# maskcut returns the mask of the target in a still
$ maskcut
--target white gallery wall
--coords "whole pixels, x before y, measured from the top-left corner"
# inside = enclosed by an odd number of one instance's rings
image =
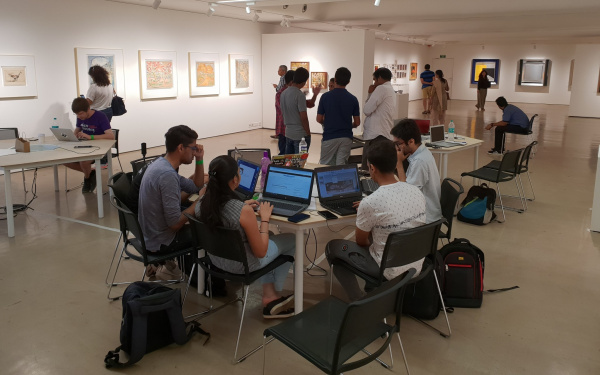
[[[576,46],[575,55],[575,67],[574,71],[569,116],[590,117],[600,117],[600,94],[598,93],[600,84],[600,45],[585,44]]]
[[[408,92],[410,101],[422,99],[421,83],[419,76],[424,69],[424,64],[431,63],[429,50],[431,47],[409,43],[376,39],[374,46],[374,63],[378,65],[389,64],[407,64],[407,77],[393,80],[394,89],[402,89],[404,94]],[[417,63],[417,79],[410,82],[410,63]]]
[[[465,100],[476,100],[476,85],[470,84],[471,65],[472,59],[500,59],[500,77],[498,85],[494,85],[488,90],[487,101],[492,103],[498,96],[504,96],[509,102],[559,104],[568,105],[570,101],[571,93],[568,89],[569,80],[570,64],[575,55],[575,45],[538,45],[526,44],[520,45],[511,45],[478,45],[440,45],[432,47],[430,51],[432,70],[436,70],[434,59],[446,54],[446,59],[453,59],[453,78],[452,99]],[[518,77],[519,59],[533,59],[540,58],[551,60],[550,78],[548,86],[544,87],[518,86]]]
[[[328,78],[333,78],[337,68],[346,67],[351,71],[352,77],[347,89],[351,93],[357,97],[362,106],[366,99],[368,86],[372,83],[374,33],[361,30],[352,30],[345,32],[294,33],[274,34],[263,34],[262,39],[262,77],[264,77],[260,90],[262,91],[263,127],[275,129],[275,89],[271,86],[279,80],[277,73],[279,65],[285,64],[289,67],[291,62],[310,62],[310,72],[328,72]],[[318,102],[318,98],[315,108],[307,110],[311,132],[322,133],[322,127],[316,121]],[[312,96],[312,91],[306,96],[309,100]]]
[[[113,118],[112,127],[120,129],[120,151],[139,149],[142,141],[150,146],[164,145],[164,134],[169,127],[183,123],[195,129],[202,138],[248,130],[249,124],[262,121],[261,68],[261,26],[251,22],[159,9],[98,0],[69,0],[47,1],[23,0],[16,1],[0,0],[0,55],[34,55],[37,78],[37,97],[32,99],[0,99],[0,127],[17,127],[28,136],[36,136],[40,133],[49,134],[52,118],[69,111],[73,126],[76,118],[70,112],[70,103],[77,94],[74,48],[122,49],[124,58],[125,102],[128,112],[123,116]],[[177,98],[141,101],[137,50],[177,51]],[[189,97],[188,52],[220,53],[220,95],[209,97]],[[229,95],[228,57],[230,53],[254,55],[254,92],[250,94]]]

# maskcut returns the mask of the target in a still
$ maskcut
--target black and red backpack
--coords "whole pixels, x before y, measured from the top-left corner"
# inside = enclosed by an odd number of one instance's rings
[[[458,238],[441,248],[440,253],[443,259],[442,270],[444,274],[441,288],[444,301],[447,307],[461,307],[478,308],[482,306],[483,288],[483,281],[485,265],[484,256],[483,252],[478,248],[470,243],[467,239]]]

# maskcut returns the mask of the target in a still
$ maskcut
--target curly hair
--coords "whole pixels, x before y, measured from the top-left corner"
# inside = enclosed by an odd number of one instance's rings
[[[95,66],[91,66],[88,72],[94,83],[99,86],[107,86],[111,83],[109,78],[109,74],[107,70],[101,66],[97,65],[93,65]]]

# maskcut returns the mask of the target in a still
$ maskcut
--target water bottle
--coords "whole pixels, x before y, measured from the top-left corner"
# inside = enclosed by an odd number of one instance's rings
[[[302,154],[308,153],[308,146],[306,142],[304,137],[303,136],[299,144],[299,153]]]
[[[264,190],[264,186],[265,184],[268,167],[271,163],[271,159],[270,161],[268,154],[268,150],[263,152],[263,157],[261,160],[261,191]]]
[[[52,128],[59,128],[58,122],[56,116],[54,119],[53,117]]]
[[[448,131],[448,137],[449,141],[454,141],[455,137],[455,126],[453,120],[451,120],[449,124]]]

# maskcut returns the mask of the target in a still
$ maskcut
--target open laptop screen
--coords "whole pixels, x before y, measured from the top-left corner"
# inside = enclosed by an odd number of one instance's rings
[[[308,170],[271,166],[269,168],[268,174],[264,191],[265,195],[275,196],[280,197],[285,196],[300,199],[306,201],[310,201],[311,196],[313,171]]]
[[[435,126],[431,126],[430,128],[430,132],[431,138],[430,142],[434,142],[443,141],[445,140],[444,127],[444,125],[437,125]]]
[[[324,198],[357,196],[361,196],[362,192],[361,191],[356,165],[345,165],[343,166],[319,168],[315,170],[319,193],[319,198]]]
[[[242,159],[238,159],[238,165],[241,179],[239,184],[238,189],[245,193],[253,193],[255,189],[258,178],[260,174],[260,166]]]

